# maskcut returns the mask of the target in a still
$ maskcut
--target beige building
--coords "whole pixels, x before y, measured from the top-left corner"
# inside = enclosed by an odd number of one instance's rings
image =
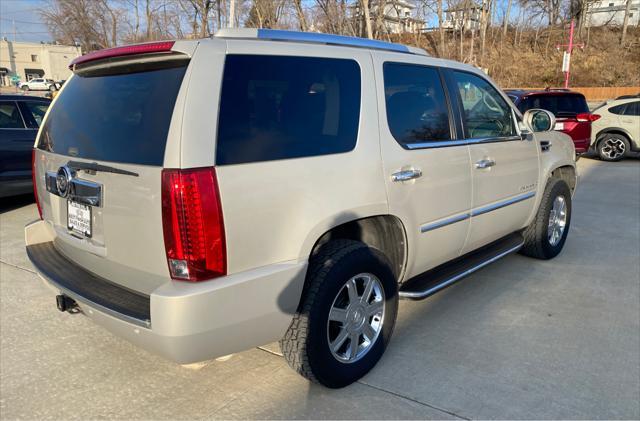
[[[43,77],[48,79],[59,80],[67,79],[71,74],[68,65],[73,59],[81,55],[81,47],[41,43],[13,42],[5,38],[0,41],[0,86],[11,86],[13,81],[25,81],[35,78]]]

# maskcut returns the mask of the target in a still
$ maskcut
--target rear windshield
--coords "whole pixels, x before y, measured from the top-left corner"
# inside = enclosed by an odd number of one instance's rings
[[[38,147],[47,151],[79,158],[135,164],[161,166],[163,162],[168,130],[178,91],[186,69],[184,65],[176,67],[130,73],[93,76],[76,75],[69,80],[53,106],[43,128]]]
[[[539,109],[544,109],[551,112],[558,117],[571,117],[581,113],[590,112],[584,96],[577,94],[548,95],[540,94],[536,94],[523,99],[518,106],[521,112],[534,108]]]

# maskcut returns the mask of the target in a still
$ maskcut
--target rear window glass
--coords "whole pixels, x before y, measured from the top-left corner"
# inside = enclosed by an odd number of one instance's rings
[[[163,162],[167,136],[175,102],[186,68],[182,66],[130,73],[93,76],[76,75],[66,82],[65,89],[61,92],[44,125],[38,147],[47,151],[79,158],[135,164],[160,166]]]
[[[558,117],[569,117],[581,113],[590,112],[584,96],[574,94],[552,95],[537,94],[525,98],[518,106],[521,112],[531,109],[544,109],[551,112]]]
[[[321,58],[247,55],[229,55],[226,59],[220,105],[216,161],[218,165],[243,163],[322,155],[352,151],[356,143],[359,123],[361,84],[359,66],[354,60]]]

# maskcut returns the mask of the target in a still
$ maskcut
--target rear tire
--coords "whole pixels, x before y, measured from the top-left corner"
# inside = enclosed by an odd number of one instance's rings
[[[547,184],[536,215],[532,223],[523,232],[524,244],[519,253],[532,257],[545,260],[553,258],[559,254],[563,247],[569,231],[572,209],[572,201],[571,192],[566,182],[557,178],[551,178]]]
[[[21,89],[21,90],[25,91],[29,91],[30,89],[28,85],[24,85],[26,86],[22,86]]]
[[[397,283],[389,262],[382,253],[359,242],[348,240],[335,240],[323,246],[318,253],[311,257],[305,286],[299,307],[287,332],[280,342],[280,346],[286,360],[293,369],[309,380],[331,388],[340,388],[355,382],[373,368],[381,357],[391,337],[396,319],[398,303]],[[366,285],[371,285],[367,293]]]
[[[622,135],[610,133],[601,134],[597,144],[597,151],[600,158],[602,160],[610,162],[614,162],[622,160],[630,150],[630,145],[628,139]]]

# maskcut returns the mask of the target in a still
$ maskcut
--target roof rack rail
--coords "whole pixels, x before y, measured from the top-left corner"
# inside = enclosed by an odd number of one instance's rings
[[[320,33],[303,32],[283,30],[247,28],[223,28],[216,32],[215,37],[219,38],[254,39],[280,41],[300,42],[342,46],[381,50],[420,55],[428,55],[425,50],[400,44],[362,38]]]

